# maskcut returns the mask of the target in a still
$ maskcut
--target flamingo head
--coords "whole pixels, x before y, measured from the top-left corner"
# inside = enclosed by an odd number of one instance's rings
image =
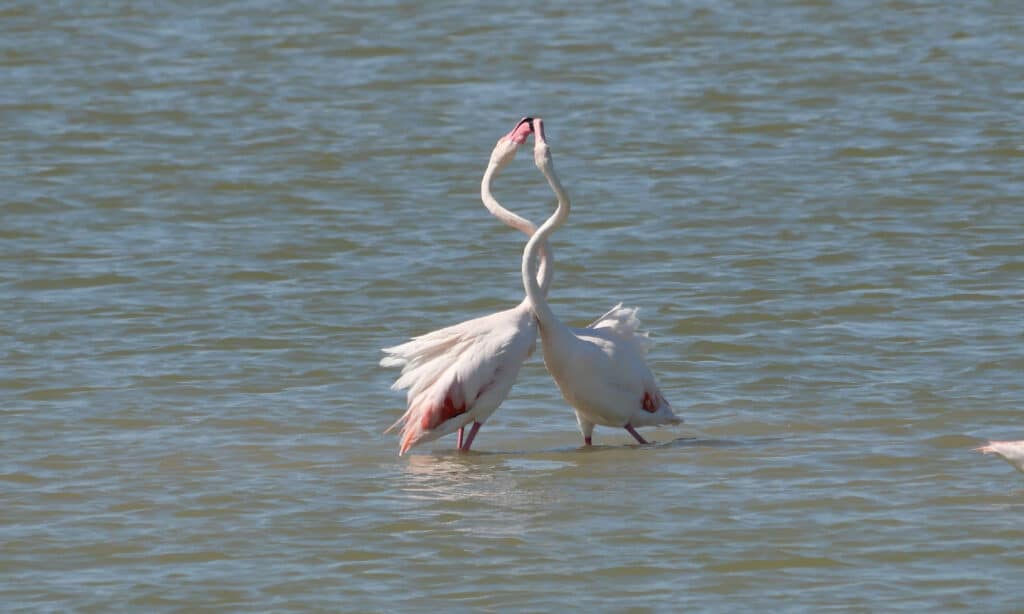
[[[546,142],[545,137],[542,118],[534,118],[532,121],[535,143],[534,148],[534,160],[536,165],[540,170],[544,171],[544,169],[549,168],[551,163],[551,158],[548,146]]]
[[[490,158],[490,165],[501,168],[507,164],[514,158],[519,146],[525,142],[528,137],[533,131],[533,118],[529,117],[523,117],[516,125],[513,130],[500,138],[497,142]]]

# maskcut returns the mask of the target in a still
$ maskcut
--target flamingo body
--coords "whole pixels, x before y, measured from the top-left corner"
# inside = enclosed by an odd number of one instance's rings
[[[541,327],[545,364],[566,400],[573,407],[584,441],[590,443],[595,425],[625,428],[641,442],[646,443],[630,428],[682,423],[662,393],[644,357],[649,343],[647,333],[641,330],[636,308],[626,308],[620,304],[586,328],[568,328],[562,332],[548,333],[548,329]]]
[[[521,364],[534,352],[537,328],[528,305],[525,301],[517,307],[470,320],[423,335],[401,345],[385,349],[386,357],[380,362],[383,367],[402,367],[402,374],[391,387],[396,390],[407,389],[407,411],[387,431],[401,427],[400,456],[419,443],[431,441],[460,429],[469,424],[483,424],[504,401],[516,380]]]

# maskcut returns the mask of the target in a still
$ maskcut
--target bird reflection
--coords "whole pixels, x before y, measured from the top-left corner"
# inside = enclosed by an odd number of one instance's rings
[[[495,473],[499,468],[500,463],[483,459],[478,455],[432,455],[412,454],[404,465],[405,474],[408,479],[405,490],[415,496],[428,496],[432,499],[455,500],[465,495],[479,492],[485,484],[493,482]]]
[[[546,513],[561,497],[540,476],[540,472],[526,472],[507,465],[504,459],[488,455],[469,455],[452,453],[440,455],[408,454],[408,462],[404,463],[404,483],[400,489],[408,498],[420,501],[422,511],[432,514],[457,515],[458,521],[449,527],[463,532],[496,536],[520,536],[528,529],[534,518]]]

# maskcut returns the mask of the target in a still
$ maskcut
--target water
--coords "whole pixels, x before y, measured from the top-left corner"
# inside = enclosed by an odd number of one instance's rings
[[[970,451],[985,438],[1024,438],[1024,289],[1024,40],[1019,6],[994,0],[955,6],[932,0],[645,3],[516,3],[486,7],[441,3],[71,2],[13,3],[0,8],[0,304],[0,406],[0,602],[11,611],[326,610],[699,610],[1013,610],[1024,595],[1024,481],[1007,465]],[[396,458],[397,441],[380,432],[401,414],[403,397],[387,389],[396,373],[377,367],[380,348],[444,325],[514,305],[523,297],[517,269],[524,238],[490,219],[478,201],[478,181],[494,141],[525,113],[544,116],[558,170],[574,201],[571,219],[552,237],[558,262],[551,303],[565,322],[581,326],[620,300],[637,306],[656,343],[649,361],[686,426],[646,432],[657,444],[639,449],[626,433],[598,427],[594,450],[582,450],[573,418],[535,354],[506,403],[481,432],[472,455],[453,454],[451,437]],[[496,183],[502,202],[537,221],[552,211],[552,196],[525,151]]]

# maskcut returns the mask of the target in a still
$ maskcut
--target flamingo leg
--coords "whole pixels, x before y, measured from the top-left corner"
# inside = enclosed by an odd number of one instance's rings
[[[585,443],[585,447],[586,445],[588,447],[592,445],[592,437],[588,437],[590,436],[584,438]]]
[[[460,427],[457,432],[457,442],[456,446],[457,450],[461,450],[463,443],[464,427]]]
[[[464,453],[469,451],[474,439],[482,425],[482,424],[478,422],[474,422],[468,435],[465,440],[464,445],[460,448]]]
[[[627,423],[624,427],[640,444],[649,444],[635,429],[632,425]]]

